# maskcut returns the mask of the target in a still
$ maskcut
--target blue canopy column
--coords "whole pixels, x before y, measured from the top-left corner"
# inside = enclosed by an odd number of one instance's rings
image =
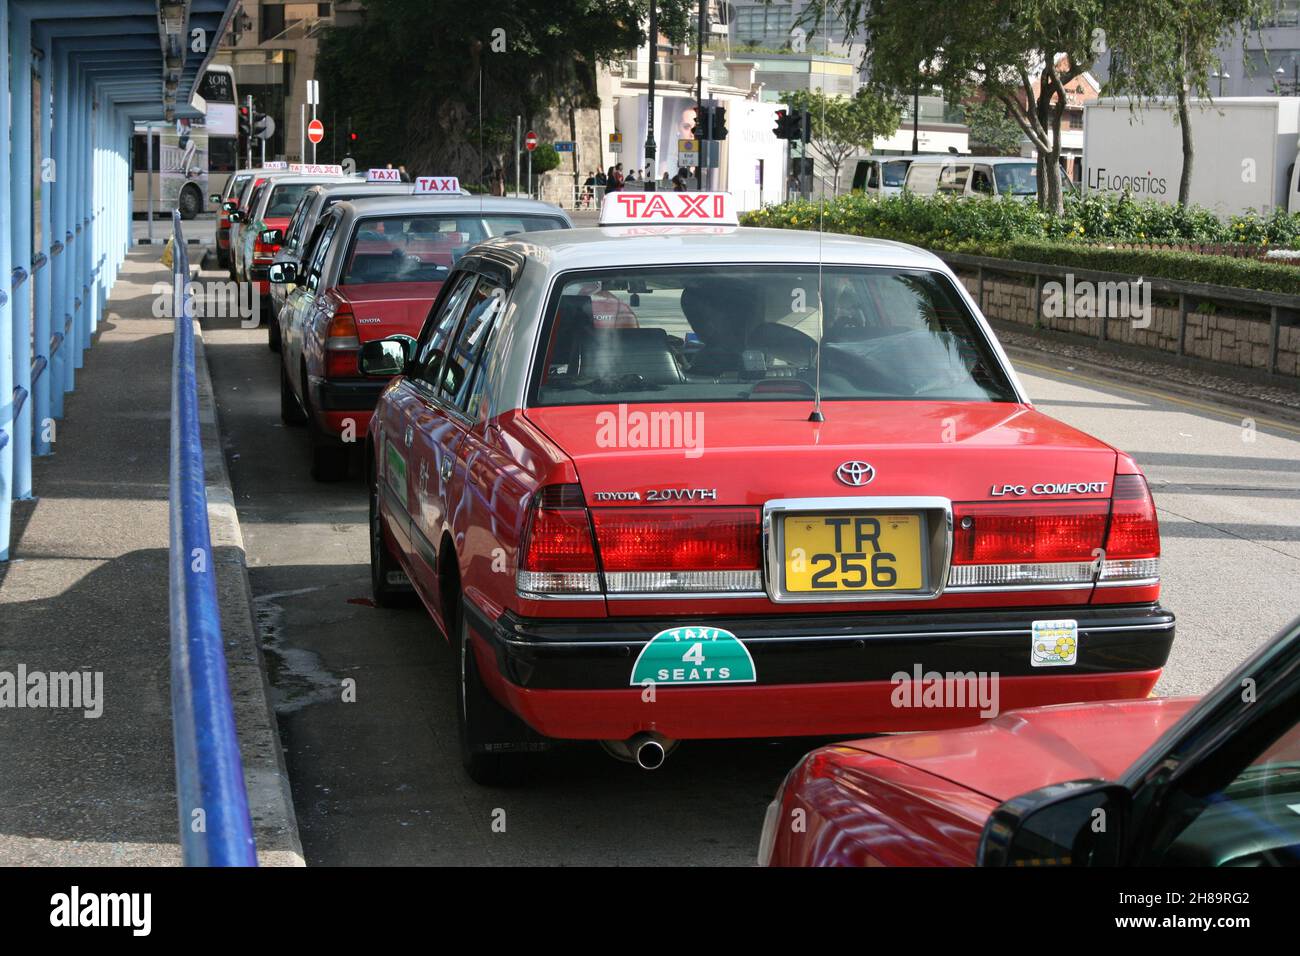
[[[9,559],[11,503],[33,494],[32,457],[52,451],[52,424],[64,414],[64,394],[72,391],[131,240],[132,133],[136,122],[167,122],[188,106],[238,0],[0,0],[0,128],[11,131],[8,146],[0,145],[0,562]],[[39,145],[40,167],[33,168],[33,145]]]

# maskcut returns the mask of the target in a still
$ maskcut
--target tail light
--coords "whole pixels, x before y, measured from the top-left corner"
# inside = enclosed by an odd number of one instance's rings
[[[1084,584],[1096,582],[1125,582],[1154,579],[1158,574],[1159,538],[1154,502],[1141,475],[1116,475],[1110,500],[1063,501],[1028,504],[974,503],[954,505],[954,547],[948,583],[949,587],[990,587],[1041,584]]]
[[[279,252],[282,247],[278,244],[269,244],[263,242],[260,231],[254,241],[253,253],[254,259],[263,259],[268,260],[274,257],[275,253]]]
[[[1128,582],[1158,578],[1160,543],[1158,522],[1154,502],[1144,477],[1136,474],[1116,475],[1114,484],[1110,525],[1104,549],[1104,558],[1100,575],[1101,582]]]
[[[602,509],[591,512],[609,593],[710,592],[762,591],[759,511],[753,508],[698,508],[692,509]]]
[[[521,551],[517,585],[521,593],[546,595],[749,592],[762,591],[760,518],[757,508],[642,509],[586,509],[580,485],[549,486],[535,497]]]
[[[567,484],[544,487],[534,498],[522,544],[516,588],[522,593],[555,594],[601,594],[601,589],[590,522],[580,486]]]
[[[954,506],[954,548],[948,586],[993,586],[1022,584],[1091,583],[1105,536],[1109,504],[1105,500],[1040,504],[962,504]]]
[[[344,302],[339,304],[330,318],[325,337],[325,378],[344,378],[360,376],[359,361],[360,340],[354,313],[349,303]]]

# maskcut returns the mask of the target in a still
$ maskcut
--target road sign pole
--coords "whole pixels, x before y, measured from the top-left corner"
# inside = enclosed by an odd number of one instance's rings
[[[299,154],[300,162],[305,160],[306,152],[306,103],[300,104],[300,152]]]
[[[248,123],[249,133],[247,143],[247,168],[252,168],[253,164],[252,137],[253,105],[253,98],[251,94],[247,96],[246,102],[248,113]]]
[[[532,153],[531,149],[528,153],[528,194],[531,198],[533,195],[533,185],[532,162]]]
[[[514,159],[516,185],[515,194],[519,194],[521,187],[521,169],[520,160],[522,129],[522,119],[521,115],[516,115],[516,129]]]

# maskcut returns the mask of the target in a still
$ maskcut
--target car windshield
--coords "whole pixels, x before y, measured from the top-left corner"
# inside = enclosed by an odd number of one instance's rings
[[[310,184],[285,184],[275,186],[270,195],[264,215],[268,217],[283,217],[292,215],[304,193],[310,188]]]
[[[1010,194],[1018,196],[1037,195],[1037,164],[1032,163],[998,164],[994,168],[998,194]]]
[[[931,400],[1014,401],[1014,390],[979,327],[948,278],[931,271],[837,266],[823,268],[820,282],[817,267],[754,266],[724,268],[695,266],[586,273],[563,281],[549,307],[546,338],[538,359],[534,405],[569,405],[617,402],[668,402],[813,399],[819,358],[822,395],[825,400]]]
[[[562,227],[562,220],[546,216],[492,215],[449,215],[406,214],[397,216],[359,220],[353,242],[339,285],[403,282],[430,282],[443,280],[457,260],[473,245],[493,237]]]
[[[904,184],[907,170],[909,163],[906,161],[895,161],[882,164],[883,171],[884,185],[888,187],[902,187]]]

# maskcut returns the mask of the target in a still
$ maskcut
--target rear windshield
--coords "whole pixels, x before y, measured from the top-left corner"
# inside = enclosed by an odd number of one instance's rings
[[[264,217],[283,217],[292,215],[302,197],[310,187],[310,184],[287,184],[275,186],[270,195]]]
[[[455,263],[472,246],[492,237],[564,227],[562,220],[544,216],[494,215],[444,215],[413,214],[391,217],[362,219],[357,225],[352,246],[339,285],[402,282],[430,282],[443,280]]]
[[[907,161],[894,161],[883,164],[884,185],[890,187],[901,187],[904,183],[908,166],[911,164]]]
[[[562,282],[550,306],[534,392],[535,405],[813,399],[820,341],[821,394],[825,400],[912,400],[1015,401],[1015,392],[974,319],[947,277],[930,271],[834,266],[823,269],[820,298],[817,269],[777,265],[720,268],[696,266],[587,273]]]

